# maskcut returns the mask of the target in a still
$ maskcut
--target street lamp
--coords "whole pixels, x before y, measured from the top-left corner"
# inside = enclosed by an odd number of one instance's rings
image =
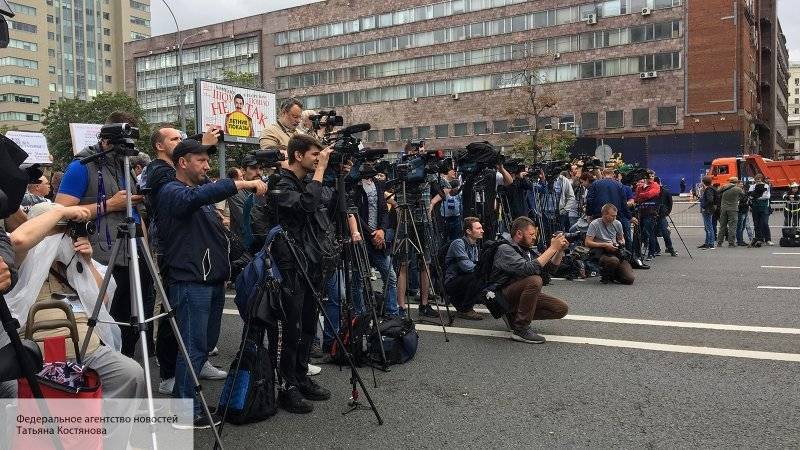
[[[183,77],[182,56],[182,49],[185,42],[191,38],[199,35],[208,33],[209,29],[205,29],[188,36],[179,42],[177,52],[177,62],[179,89],[178,88],[179,102],[179,115],[181,130],[186,133],[185,102],[184,81]]]

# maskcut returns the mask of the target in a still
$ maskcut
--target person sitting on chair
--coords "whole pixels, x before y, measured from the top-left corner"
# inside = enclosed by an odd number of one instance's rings
[[[470,320],[482,320],[482,316],[473,309],[476,289],[474,271],[478,260],[479,252],[477,241],[483,238],[484,233],[483,228],[478,218],[474,217],[468,217],[463,221],[464,236],[453,241],[449,246],[445,260],[445,267],[444,285],[450,301],[456,307],[458,317]]]

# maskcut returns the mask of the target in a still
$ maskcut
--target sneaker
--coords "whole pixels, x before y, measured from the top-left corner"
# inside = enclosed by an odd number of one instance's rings
[[[330,399],[331,395],[330,391],[319,385],[309,378],[306,378],[306,380],[300,383],[297,387],[299,391],[305,399],[315,401],[322,401]]]
[[[729,243],[728,246],[730,248],[735,248],[736,246],[737,245],[733,243]]]
[[[532,327],[528,327],[527,329],[519,331],[513,331],[511,335],[511,339],[516,341],[534,344],[542,344],[546,342],[546,339],[542,336],[536,333],[536,332]]]
[[[160,381],[158,388],[158,393],[165,395],[171,395],[173,391],[175,380],[174,377]]]
[[[703,250],[708,248],[709,246],[706,244],[702,244],[696,247],[699,249],[703,249]]]
[[[421,316],[433,318],[438,318],[439,316],[435,310],[434,310],[430,304],[426,304],[424,305],[420,305],[419,308],[419,315]]]
[[[747,243],[743,242],[737,242],[736,244],[737,246],[748,247],[749,245]]]
[[[673,257],[677,257],[677,254],[675,250],[674,249],[670,249],[666,251]]]
[[[457,317],[462,318],[467,320],[471,320],[476,321],[483,320],[483,317],[473,309],[470,310],[465,312],[459,312],[457,313]]]
[[[771,241],[767,241],[766,244],[768,246],[774,246],[774,243]]]
[[[278,406],[288,412],[295,414],[304,414],[311,413],[314,409],[313,404],[306,400],[297,387],[291,386],[286,389],[280,390],[278,394]]]
[[[653,257],[658,257],[662,256],[661,252],[657,252],[653,254]]]
[[[645,262],[650,261],[652,260],[654,256],[652,255],[647,255],[644,259]]]
[[[308,364],[307,376],[313,376],[317,375],[321,372],[321,368],[318,366],[312,364]]]
[[[192,424],[188,424],[176,423],[172,424],[172,427],[179,430],[188,430],[192,429],[196,430],[203,429],[210,429],[211,426],[206,415],[200,415],[195,417]],[[214,426],[219,426],[221,423],[221,417],[213,411],[211,415]]]
[[[225,379],[228,375],[226,371],[220,369],[214,366],[207,360],[199,374],[199,379],[216,380],[220,380]]]
[[[219,351],[218,347],[215,346],[208,354],[208,356],[215,356],[219,355]]]

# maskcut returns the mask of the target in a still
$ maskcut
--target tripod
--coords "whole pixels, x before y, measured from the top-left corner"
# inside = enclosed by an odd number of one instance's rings
[[[94,309],[88,320],[89,328],[80,350],[81,358],[85,357],[90,339],[97,323],[97,319],[111,279],[117,256],[122,246],[126,246],[132,298],[132,314],[130,323],[115,323],[121,326],[131,326],[138,330],[146,384],[148,411],[151,420],[150,429],[153,450],[158,448],[158,442],[155,430],[155,415],[146,335],[149,323],[163,317],[167,317],[172,328],[178,347],[192,377],[194,388],[201,402],[204,412],[211,426],[217,446],[222,449],[223,445],[198,379],[193,367],[175,319],[175,314],[170,304],[147,244],[141,237],[137,235],[130,189],[127,189],[126,202],[126,218],[118,227],[116,239],[111,249],[109,264],[102,282]],[[163,298],[162,306],[166,312],[145,321],[140,272],[138,262],[140,248],[159,295]],[[124,155],[124,166],[125,186],[131,186],[130,157],[138,155],[138,151],[130,147],[115,147],[110,150],[101,152],[81,160],[81,164],[86,164],[114,152]]]
[[[693,257],[690,252],[689,249],[684,240],[673,220],[669,214],[665,217],[667,217],[675,230],[685,249],[691,260]]]
[[[405,281],[405,294],[407,295],[409,280],[408,274],[410,247],[416,252],[423,265],[425,264],[423,250],[423,246],[415,223],[406,200],[406,180],[401,180],[401,196],[397,198],[397,231],[396,236],[402,236],[401,240],[396,238],[393,244],[392,253],[393,257],[402,251],[400,266],[405,268],[406,272]],[[441,311],[440,302],[435,302],[436,306],[439,323],[442,327],[446,343],[449,339],[442,315]],[[431,294],[435,293],[430,266],[425,271],[429,289],[429,295],[428,299],[430,302]],[[413,237],[409,237],[409,221],[413,232]],[[435,264],[438,268],[438,263],[432,258],[431,265]],[[419,322],[426,322],[424,319],[420,318]],[[410,311],[407,311],[407,315],[410,319]],[[427,215],[427,211],[422,214]]]

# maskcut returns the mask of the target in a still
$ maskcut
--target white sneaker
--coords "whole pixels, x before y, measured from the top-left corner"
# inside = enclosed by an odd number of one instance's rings
[[[771,241],[767,241],[766,244],[768,246],[774,246],[774,243]]]
[[[165,395],[171,395],[173,391],[175,381],[175,377],[171,378],[160,381],[158,389],[158,393]]]
[[[219,369],[215,367],[207,360],[200,372],[199,378],[203,379],[214,380],[221,380],[227,378],[227,372],[223,370]]]
[[[215,346],[209,353],[208,356],[216,356],[219,354],[219,350],[218,347]]]
[[[312,364],[308,364],[308,368],[307,375],[309,376],[313,376],[318,375],[321,371],[321,367]]]

